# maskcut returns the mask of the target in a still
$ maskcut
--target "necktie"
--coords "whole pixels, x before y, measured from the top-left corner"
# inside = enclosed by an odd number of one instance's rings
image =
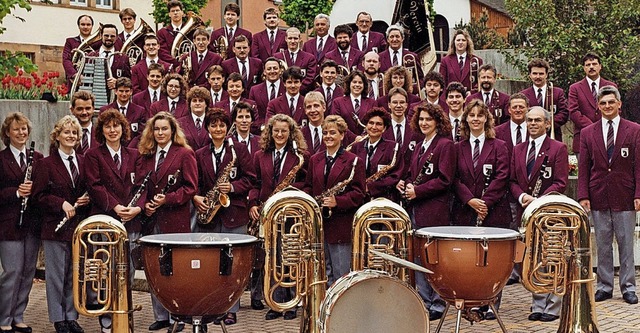
[[[369,87],[368,98],[372,98],[371,99],[375,98],[375,94],[374,91],[375,91],[373,83],[374,83],[374,80],[369,80]]]
[[[295,99],[296,98],[292,97],[290,99],[289,111],[292,116],[295,112],[295,108],[294,103]]]
[[[164,161],[165,157],[165,151],[163,150],[160,151],[160,156],[159,156],[157,161],[156,172],[158,172],[160,168]]]
[[[219,102],[219,97],[218,93],[214,93],[214,104],[218,102]]]
[[[418,155],[418,164],[419,162],[419,161],[424,154],[426,150],[424,143],[423,145],[422,143],[421,148]]]
[[[596,81],[592,82],[591,86],[592,94],[594,98],[594,101],[595,99],[597,103],[597,93],[596,82],[594,82]]]
[[[25,156],[23,152],[20,152],[19,156],[20,158],[20,167],[23,173],[24,172],[25,172],[27,167],[26,166],[25,160]]]
[[[229,28],[228,34],[228,38],[227,38],[230,43],[233,39],[233,35],[234,37],[233,33],[234,29],[233,28]]]
[[[321,54],[323,50],[323,37],[320,37],[319,40],[317,47],[317,53],[316,58],[319,59]]]
[[[538,106],[542,106],[543,104],[542,88],[538,88],[537,95],[537,100]]]
[[[180,30],[178,27],[177,27],[175,27],[173,32],[174,36],[181,31]]]
[[[363,35],[362,42],[362,49],[360,49],[364,52],[366,51],[368,46],[367,44],[367,40],[366,35]]]
[[[158,96],[157,91],[154,91],[153,93],[152,102],[157,102],[158,100]]]
[[[214,152],[215,162],[215,170],[216,174],[217,174],[220,168],[221,161],[222,157],[222,154],[223,150],[220,150],[220,152]]]
[[[242,79],[245,83],[246,85],[248,78],[248,76],[246,66],[246,61],[241,61],[242,68],[241,69],[241,73]]]
[[[518,144],[522,143],[522,140],[521,125],[518,125],[516,131],[516,144]]]
[[[343,51],[341,52],[343,61],[345,66],[348,66],[347,55],[346,57],[347,53],[346,51]]]
[[[355,99],[354,102],[355,106],[354,104],[354,110],[356,115],[359,115],[360,108],[360,104],[359,99]]]
[[[200,65],[202,63],[203,59],[203,54],[199,54],[198,59],[198,64]]]
[[[171,103],[171,107],[170,111],[173,115],[175,112],[177,103],[176,101],[172,101]]]
[[[274,41],[275,43],[274,31],[270,31],[270,34],[269,41],[272,47],[273,47]]]
[[[327,185],[328,177],[330,173],[330,171],[334,161],[334,158],[330,156],[327,156],[326,159],[325,171],[324,175],[324,179],[325,185]]]
[[[475,139],[475,144],[472,157],[474,169],[476,168],[478,163],[480,152],[480,141],[479,139]]]
[[[157,62],[153,59],[151,59],[150,62],[150,64],[154,64]]]
[[[280,168],[281,162],[282,160],[280,151],[276,151],[274,162],[274,182],[277,182],[280,176]]]
[[[79,175],[78,170],[74,162],[74,158],[73,156],[69,156],[68,158],[70,170],[72,176],[73,186],[75,187],[77,184],[78,179]]]
[[[271,83],[271,89],[269,99],[269,101],[273,100],[276,96],[275,85],[274,83]]]
[[[395,66],[398,66],[398,52],[396,49],[394,52],[393,59],[393,64],[391,65]]]
[[[455,119],[454,122],[454,138],[455,142],[459,142],[460,137],[459,128],[459,119]]]
[[[231,110],[233,110],[235,107],[237,103],[238,102],[233,101],[235,102],[232,102],[231,106]]]
[[[295,59],[296,53],[291,52],[290,54],[291,62],[292,65],[295,64],[296,58]]]
[[[121,163],[118,155],[117,152],[114,156],[114,163],[117,169],[120,170],[121,168]]]
[[[607,142],[607,153],[609,161],[611,161],[614,149],[614,136],[613,121],[609,119],[608,123]]]
[[[459,58],[459,67],[461,71],[462,71],[462,70],[464,66],[464,58],[465,57],[461,56]]]
[[[126,40],[128,40],[130,38],[131,34],[127,33],[126,36]]]
[[[200,118],[197,118],[196,121],[195,125],[197,132],[200,132],[202,128],[202,122]]]
[[[313,144],[313,148],[314,152],[318,152],[318,150],[320,146],[320,142],[319,131],[317,127],[314,130]]]
[[[88,140],[88,129],[84,128],[82,129],[83,133],[81,141],[81,149],[84,153],[88,148],[89,144]]]
[[[104,56],[106,59],[109,55],[111,51],[109,50],[104,50]]]
[[[397,124],[396,127],[396,143],[398,143],[401,147],[403,141],[401,128],[402,126],[401,124]]]
[[[326,100],[327,108],[326,112],[328,112],[331,110],[332,102],[332,92],[331,87],[327,87],[326,90]]]
[[[126,108],[121,106],[120,109],[121,113],[124,115],[126,115]]]
[[[535,142],[533,139],[531,142],[531,146],[527,156],[527,173],[529,178],[531,177],[531,173],[533,169],[533,167],[535,163]]]
[[[248,142],[247,144],[247,140],[240,140],[240,143],[246,146],[247,146]]]
[[[367,176],[371,175],[372,173],[371,159],[373,154],[375,150],[375,146],[369,146],[367,147],[367,151],[366,172]]]
[[[490,102],[490,96],[489,92],[485,92],[484,94],[485,96],[484,100],[485,104],[486,105],[488,106]]]

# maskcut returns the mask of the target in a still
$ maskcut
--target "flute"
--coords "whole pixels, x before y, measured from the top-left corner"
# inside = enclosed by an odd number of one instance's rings
[[[56,233],[66,224],[69,219],[66,215],[65,216],[58,225],[57,225],[55,230],[53,231]],[[73,206],[74,211],[79,206],[77,201],[76,201]],[[88,192],[85,192],[79,199],[88,195]]]

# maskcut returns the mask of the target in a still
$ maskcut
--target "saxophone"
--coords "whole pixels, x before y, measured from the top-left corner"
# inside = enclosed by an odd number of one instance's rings
[[[355,140],[351,143],[344,149],[347,151],[351,151],[354,145],[367,139],[369,139],[369,134],[367,134]]]
[[[35,141],[31,141],[28,155],[27,160],[27,169],[26,167],[24,182],[30,181],[32,176],[33,163],[33,159],[35,151]],[[23,217],[26,210],[29,197],[22,197],[21,204],[20,215],[17,227],[21,229],[23,222]]]
[[[367,184],[378,180],[388,173],[391,169],[395,166],[396,162],[397,153],[399,148],[399,144],[397,143],[395,144],[394,153],[392,159],[389,165],[385,166],[375,173],[366,179]]]
[[[326,207],[322,207],[322,203],[324,198],[337,195],[343,192],[352,180],[355,174],[356,165],[357,165],[358,158],[355,158],[353,162],[352,167],[350,174],[348,178],[336,184],[332,187],[324,191],[320,195],[313,197],[316,201],[323,209],[323,218],[330,218],[332,214],[331,208]]]
[[[237,157],[235,152],[233,140],[229,137],[228,144],[232,154],[232,159],[225,167],[218,178],[214,187],[208,191],[205,197],[205,202],[208,206],[208,209],[203,213],[198,213],[197,216],[198,223],[203,224],[209,224],[221,206],[227,208],[230,204],[230,200],[228,194],[222,193],[218,190],[221,184],[229,182],[231,170],[235,165]]]

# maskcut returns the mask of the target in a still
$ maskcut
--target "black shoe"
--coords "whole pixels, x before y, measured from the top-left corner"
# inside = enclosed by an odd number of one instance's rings
[[[509,278],[506,284],[507,285],[512,285],[518,283],[519,283],[519,279],[517,278]]]
[[[441,318],[442,318],[443,312],[438,311],[434,310],[429,310],[429,320],[432,321],[437,320]]]
[[[608,293],[601,290],[597,290],[594,297],[596,303],[597,302],[601,302],[605,300],[613,298],[612,297],[612,293]]]
[[[236,313],[232,313],[230,312],[225,316],[224,321],[225,325],[233,325],[237,323],[237,318]]]
[[[32,328],[28,326],[24,327],[20,327],[13,325],[12,326],[13,331],[21,333],[32,333]]]
[[[264,309],[264,305],[261,300],[253,299],[251,301],[251,308],[254,310],[262,310]]]
[[[484,316],[485,320],[496,320],[496,316],[494,312],[490,311],[486,312]]]
[[[626,303],[631,304],[637,304],[638,302],[638,298],[635,293],[634,291],[628,291],[623,294],[623,298]]]
[[[54,325],[56,332],[57,333],[68,333],[70,332],[66,321],[58,321],[60,322],[55,322]]]
[[[178,325],[176,327],[175,332],[180,332],[184,330],[185,324],[183,323],[178,323]],[[173,325],[170,325],[167,332],[170,333],[174,332],[173,329]]]
[[[281,312],[273,311],[275,310],[270,310],[266,313],[265,318],[265,320],[272,320],[281,317],[283,314]]]
[[[555,315],[544,313],[540,316],[540,321],[545,322],[549,322],[557,320],[560,317]]]
[[[156,321],[150,325],[148,329],[151,331],[159,330],[170,326],[170,321],[168,320],[159,320],[161,321]]]
[[[286,311],[284,314],[284,320],[291,320],[296,319],[297,315],[296,310],[289,310],[291,311]]]
[[[0,328],[0,333],[14,333],[14,332],[13,328],[7,329],[7,330]]]
[[[67,321],[67,326],[69,330],[70,333],[84,333],[84,331],[82,327],[74,320],[70,320],[72,321]]]
[[[539,312],[533,312],[528,316],[528,320],[533,321],[537,321],[541,320],[541,318],[543,314]]]

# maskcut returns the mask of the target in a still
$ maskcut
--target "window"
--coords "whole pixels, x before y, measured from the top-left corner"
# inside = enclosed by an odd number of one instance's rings
[[[87,0],[70,0],[70,4],[72,5],[79,6],[87,6]]]
[[[112,2],[112,0],[96,0],[96,8],[102,8],[109,9],[113,9]],[[87,0],[83,0],[85,1]]]

